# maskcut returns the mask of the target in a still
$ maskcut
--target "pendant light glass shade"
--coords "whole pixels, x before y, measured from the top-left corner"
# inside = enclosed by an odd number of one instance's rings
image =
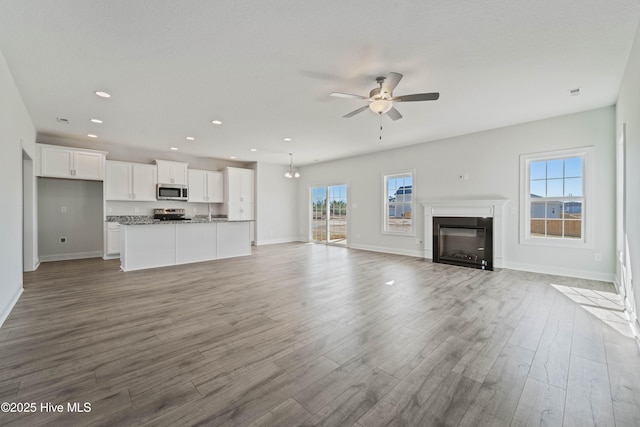
[[[294,167],[293,162],[293,154],[289,152],[290,158],[290,162],[289,169],[285,172],[284,176],[289,179],[294,178],[298,178],[301,176],[297,169],[297,168]]]

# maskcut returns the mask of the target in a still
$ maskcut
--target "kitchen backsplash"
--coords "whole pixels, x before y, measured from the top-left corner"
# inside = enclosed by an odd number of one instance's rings
[[[209,206],[211,206],[211,212],[212,216],[223,215],[223,204],[219,203],[205,204],[207,203],[194,203],[174,201],[137,202],[125,201],[106,201],[105,216],[128,216],[153,215],[153,210],[157,208],[180,208],[185,209],[186,216],[205,215],[209,215]]]

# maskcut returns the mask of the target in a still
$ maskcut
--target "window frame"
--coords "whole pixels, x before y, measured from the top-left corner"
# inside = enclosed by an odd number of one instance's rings
[[[408,170],[385,172],[382,175],[382,190],[383,194],[382,201],[382,234],[389,235],[415,237],[417,232],[415,213],[416,204],[415,201],[415,194],[416,173],[415,169]],[[410,204],[412,217],[411,218],[411,228],[408,232],[390,230],[388,229],[389,219],[389,210],[388,189],[388,182],[390,178],[396,178],[403,177],[406,176],[411,176],[411,200]]]
[[[593,214],[594,194],[592,181],[593,177],[592,164],[593,146],[520,155],[520,243],[528,245],[593,249]],[[545,197],[544,200],[571,201],[582,198],[582,237],[578,239],[531,236],[531,210],[530,177],[530,166],[532,162],[565,159],[573,157],[582,157],[582,165],[583,195],[579,197]]]

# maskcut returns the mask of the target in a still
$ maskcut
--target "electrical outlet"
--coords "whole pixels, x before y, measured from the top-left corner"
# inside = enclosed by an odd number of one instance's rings
[[[594,260],[598,262],[601,262],[602,261],[602,257],[601,253],[595,253],[594,256]]]
[[[139,208],[137,207],[135,207],[134,210],[134,212],[138,213],[139,212]]]
[[[67,240],[67,238],[65,237],[60,237],[59,239],[59,243],[61,244],[65,244]]]
[[[67,212],[67,208],[66,206],[62,206],[60,209],[61,213],[65,213]]]

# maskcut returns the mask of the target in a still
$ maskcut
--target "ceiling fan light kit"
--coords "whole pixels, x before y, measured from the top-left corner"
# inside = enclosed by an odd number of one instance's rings
[[[393,102],[402,102],[431,101],[439,99],[439,93],[425,93],[397,96],[393,96],[393,91],[403,77],[402,74],[392,72],[386,77],[379,77],[375,79],[379,86],[371,90],[368,97],[346,93],[336,92],[329,94],[334,97],[354,99],[370,100],[369,104],[359,108],[343,116],[345,118],[349,118],[369,108],[370,110],[379,115],[386,114],[394,121],[403,117],[398,110],[393,107]]]
[[[392,102],[386,99],[376,99],[369,104],[369,108],[375,113],[380,114],[384,114],[388,112],[393,106]]]

